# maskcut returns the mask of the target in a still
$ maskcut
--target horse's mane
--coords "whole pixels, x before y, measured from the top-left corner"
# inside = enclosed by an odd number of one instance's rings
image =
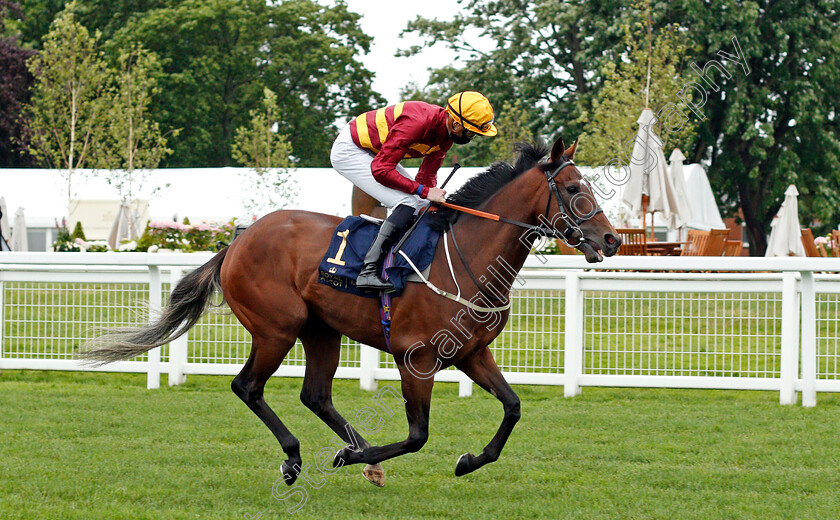
[[[491,165],[489,169],[473,177],[451,195],[447,197],[447,201],[453,204],[475,209],[481,206],[503,187],[523,173],[533,168],[547,155],[550,150],[547,144],[541,141],[533,143],[520,142],[515,147],[517,154],[516,162],[512,165],[504,161],[499,161]],[[448,208],[441,208],[431,215],[433,227],[443,230],[448,227],[448,222],[454,222],[461,213]]]

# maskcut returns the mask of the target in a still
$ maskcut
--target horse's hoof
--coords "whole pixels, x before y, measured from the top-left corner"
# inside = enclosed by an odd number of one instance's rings
[[[284,478],[285,483],[290,486],[297,480],[298,474],[294,469],[288,465],[288,461],[282,462],[281,468],[282,474]]]
[[[333,467],[336,468],[361,462],[361,451],[354,451],[351,447],[347,446],[337,451],[333,463]]]
[[[455,472],[455,476],[462,476],[471,472],[475,470],[474,463],[475,456],[469,453],[467,453],[460,456],[457,462]]]
[[[337,452],[334,458],[333,464],[333,468],[338,468],[344,466],[346,462],[345,455],[346,448],[340,448]]]
[[[385,483],[385,474],[384,470],[381,465],[377,463],[378,464],[372,465],[366,465],[362,472],[364,477],[372,484],[378,487],[384,487]]]

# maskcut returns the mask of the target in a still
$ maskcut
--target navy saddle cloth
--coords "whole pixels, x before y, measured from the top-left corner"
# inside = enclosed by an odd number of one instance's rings
[[[319,282],[345,292],[368,297],[379,298],[379,292],[366,292],[356,288],[355,281],[363,267],[363,258],[378,234],[379,226],[360,217],[351,217],[344,218],[334,231],[330,245],[319,266]],[[431,228],[425,219],[417,225],[412,234],[403,245],[401,250],[406,253],[419,270],[423,270],[431,264],[441,232]],[[386,269],[387,278],[394,284],[396,291],[392,296],[399,296],[405,288],[407,277],[414,271],[402,255],[397,254],[394,258],[392,266]]]

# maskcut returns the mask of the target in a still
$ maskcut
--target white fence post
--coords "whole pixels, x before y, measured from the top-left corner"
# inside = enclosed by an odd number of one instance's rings
[[[802,406],[807,407],[816,407],[816,385],[817,363],[816,334],[816,303],[814,273],[809,271],[801,271],[802,291],[801,301],[802,311],[801,351],[802,361]]]
[[[473,383],[471,379],[464,373],[459,371],[459,397],[471,397],[473,390]]]
[[[785,272],[782,276],[782,308],[781,341],[780,376],[780,404],[785,405],[795,404],[797,399],[795,387],[795,381],[798,373],[799,335],[799,312],[796,273],[792,272]]]
[[[150,323],[154,321],[158,318],[161,305],[162,291],[162,284],[160,270],[160,266],[149,266],[149,319]],[[147,389],[156,389],[160,388],[160,370],[161,348],[157,347],[148,352],[147,385]]]
[[[375,376],[375,370],[379,368],[379,362],[380,354],[378,350],[363,344],[360,347],[360,388],[369,391],[377,391],[377,382]]]
[[[564,397],[572,397],[580,394],[581,390],[579,381],[582,370],[583,347],[582,343],[583,333],[583,297],[580,287],[580,270],[569,270],[565,276],[565,345],[564,368],[565,377],[564,390]]]
[[[187,353],[188,333],[186,333],[179,338],[169,343],[169,365],[168,382],[169,386],[173,386],[183,384],[187,381],[184,372],[184,366],[187,361]],[[172,266],[170,273],[170,291],[173,291],[183,275],[183,269],[179,266]]]

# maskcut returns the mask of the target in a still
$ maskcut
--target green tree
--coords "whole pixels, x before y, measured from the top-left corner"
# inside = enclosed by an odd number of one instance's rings
[[[690,42],[678,25],[669,25],[659,30],[655,35],[648,31],[644,5],[637,5],[639,16],[636,22],[624,24],[626,50],[622,61],[605,63],[601,70],[604,81],[602,88],[594,98],[590,110],[582,109],[580,118],[576,121],[584,125],[585,131],[581,136],[582,145],[577,157],[583,164],[604,165],[616,158],[625,158],[625,151],[638,131],[637,121],[642,110],[647,107],[659,116],[654,130],[662,140],[666,158],[676,146],[686,151],[692,148],[696,132],[696,122],[678,112],[680,126],[668,127],[668,118],[676,110],[674,93],[693,78],[686,74],[686,58]]]
[[[693,149],[693,162],[708,161],[710,181],[725,209],[732,213],[740,209],[746,225],[752,255],[763,255],[771,222],[784,198],[784,189],[793,182],[800,191],[800,218],[805,225],[817,218],[827,226],[835,226],[840,219],[840,41],[840,11],[835,3],[815,0],[794,0],[787,2],[764,2],[724,0],[710,6],[698,0],[684,0],[662,6],[670,18],[687,20],[686,26],[697,47],[692,59],[697,77],[690,90],[695,93],[692,110],[701,121],[698,127],[698,141]]]
[[[500,116],[496,118],[496,124],[499,129],[499,135],[489,139],[490,155],[497,160],[504,160],[513,161],[516,156],[516,145],[521,142],[528,142],[533,140],[534,136],[528,125],[528,112],[521,101],[512,102],[506,101],[501,106]]]
[[[411,55],[434,43],[442,43],[459,53],[460,66],[449,65],[432,70],[428,87],[423,91],[428,99],[441,104],[451,93],[461,90],[478,90],[485,94],[496,108],[503,108],[505,101],[519,100],[529,115],[524,118],[532,134],[551,137],[561,134],[571,141],[581,132],[582,125],[575,122],[601,84],[602,78],[594,73],[604,60],[616,59],[610,51],[621,38],[621,31],[615,22],[628,10],[622,1],[612,0],[602,2],[541,0],[533,2],[514,0],[461,0],[462,12],[449,21],[443,22],[420,17],[409,24],[406,33],[416,33],[425,38],[425,44],[403,51],[402,55]]]
[[[370,90],[371,72],[362,66],[356,56],[369,50],[370,40],[358,26],[359,16],[349,12],[343,2],[327,8],[311,0],[290,0],[279,3],[267,3],[262,0],[179,0],[161,8],[149,10],[141,17],[132,17],[125,28],[115,34],[115,44],[125,46],[127,42],[136,41],[160,56],[164,72],[153,116],[165,128],[182,128],[181,136],[170,143],[175,153],[167,163],[171,166],[224,166],[232,163],[231,148],[235,130],[246,122],[250,110],[259,106],[264,86],[276,91],[282,116],[281,131],[288,136],[301,166],[323,166],[329,163],[329,148],[336,132],[335,123],[377,105],[382,100]]]
[[[78,238],[85,241],[87,240],[83,229],[82,223],[79,221],[77,221],[74,227],[73,231],[70,235],[70,240],[74,240]]]
[[[20,6],[24,16],[17,25],[18,30],[22,41],[25,47],[39,49],[41,48],[45,36],[50,32],[53,21],[65,7],[68,2],[67,0],[18,0],[17,2]]]
[[[126,25],[128,21],[152,9],[164,7],[170,3],[168,0],[86,0],[76,6],[74,11],[79,22],[92,31],[100,31],[103,41],[110,40],[117,31]],[[17,0],[26,16],[18,25],[22,39],[28,47],[39,49],[44,36],[49,32],[51,23],[70,1],[67,0]]]
[[[253,169],[254,176],[247,176],[246,182],[252,187],[249,191],[252,195],[246,206],[249,211],[262,212],[270,208],[280,208],[293,198],[296,192],[295,184],[287,168],[291,167],[290,157],[292,150],[286,136],[279,133],[280,114],[275,93],[266,87],[261,108],[250,111],[250,120],[248,124],[237,129],[232,150],[233,158],[245,166]]]
[[[261,173],[276,168],[287,168],[291,166],[290,157],[292,151],[286,137],[275,130],[279,125],[280,119],[279,108],[277,104],[277,94],[265,87],[263,100],[261,109],[255,109],[249,112],[250,119],[247,126],[243,126],[237,129],[232,150],[233,158],[245,166],[250,167]]]
[[[134,44],[130,49],[121,51],[118,59],[119,69],[115,75],[116,81],[109,106],[107,151],[100,160],[100,165],[109,170],[108,180],[118,191],[122,200],[131,202],[135,190],[144,179],[143,173],[157,167],[164,157],[172,153],[158,123],[150,120],[149,110],[153,97],[158,91],[157,83],[160,72],[160,66],[156,55]]]
[[[56,19],[44,40],[42,51],[28,60],[28,66],[35,78],[31,103],[26,109],[31,143],[30,153],[42,164],[61,170],[67,185],[68,207],[74,195],[73,184],[77,170],[95,162],[106,124],[106,91],[109,77],[107,69],[97,45],[97,35],[92,35],[76,21],[73,12],[75,4],[71,3]]]
[[[22,108],[30,99],[30,88],[34,79],[26,66],[26,61],[32,56],[33,51],[22,48],[20,40],[12,26],[16,24],[23,15],[17,3],[7,0],[0,0],[0,108],[0,167],[22,167],[31,165],[32,159],[26,154],[23,140],[24,130],[20,116]]]

